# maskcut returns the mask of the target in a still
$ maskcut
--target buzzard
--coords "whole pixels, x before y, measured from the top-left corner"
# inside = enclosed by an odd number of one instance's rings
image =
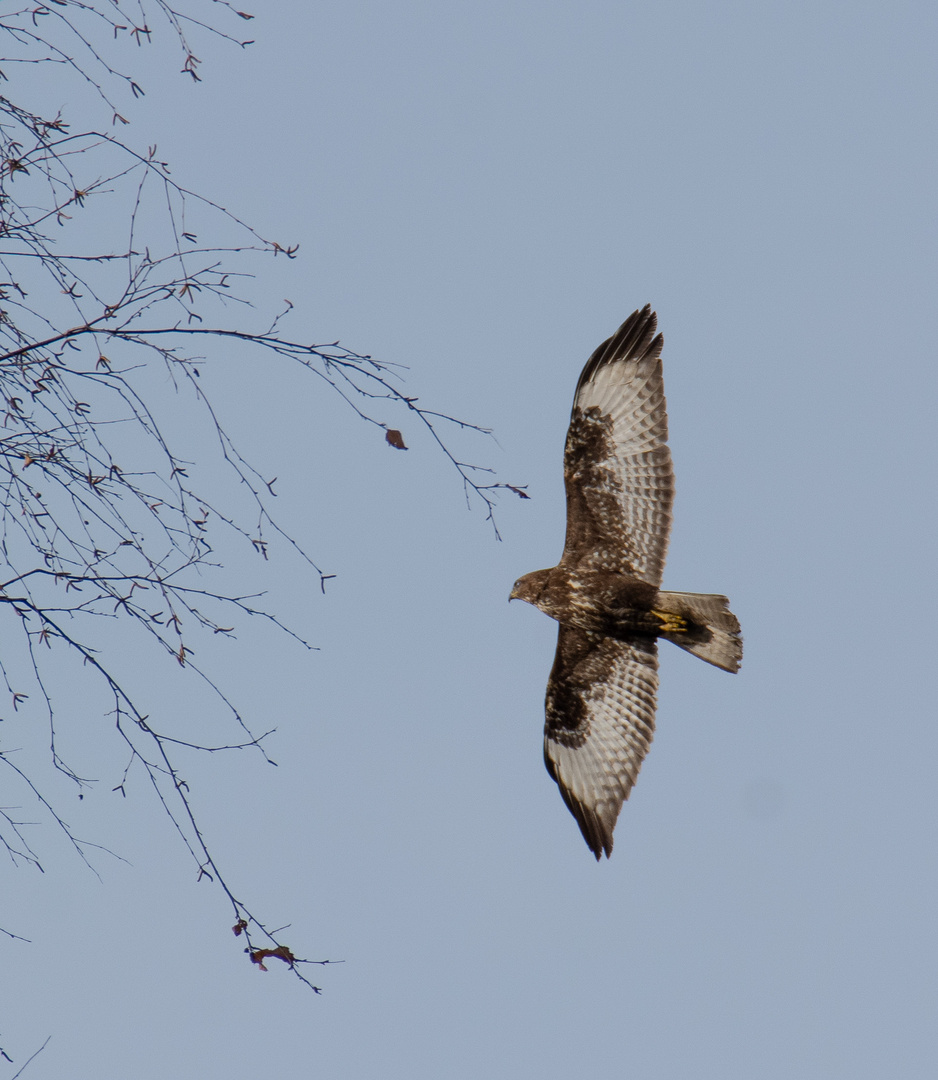
[[[529,602],[559,622],[558,645],[546,692],[545,763],[597,860],[612,853],[614,829],[623,801],[628,797],[653,737],[658,677],[657,638],[664,638],[725,671],[737,672],[743,655],[740,627],[724,596],[660,591],[672,517],[673,473],[667,441],[667,421],[656,314],[647,306],[631,315],[590,357],[578,380],[564,454],[567,524],[563,555],[557,567],[528,573],[516,582],[509,597]]]

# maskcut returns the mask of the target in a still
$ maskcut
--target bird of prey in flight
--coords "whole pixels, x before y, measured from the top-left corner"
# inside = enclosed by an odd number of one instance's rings
[[[725,671],[737,672],[743,655],[740,628],[725,596],[662,591],[660,587],[671,525],[674,488],[660,354],[663,342],[655,314],[648,305],[632,314],[589,358],[577,383],[564,457],[567,520],[565,545],[559,565],[520,577],[510,595],[536,606],[559,623],[558,645],[546,692],[545,763],[597,860],[613,851],[613,832],[623,801],[628,797],[653,737],[658,679],[657,638],[664,638]]]

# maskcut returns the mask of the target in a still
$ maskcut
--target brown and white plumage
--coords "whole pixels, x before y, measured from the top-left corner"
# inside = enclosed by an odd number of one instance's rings
[[[614,829],[623,801],[628,797],[653,737],[658,679],[657,639],[660,635],[724,670],[738,670],[742,649],[738,623],[724,597],[659,591],[670,531],[673,485],[660,354],[663,342],[654,312],[648,306],[632,315],[588,360],[578,381],[565,448],[564,471],[567,502],[567,531],[562,559],[556,567],[523,576],[515,585],[510,596],[531,602],[560,623],[557,651],[546,695],[545,763],[596,858],[612,852]]]
[[[657,319],[648,306],[633,314],[616,333],[596,349],[584,367],[577,384],[565,448],[564,473],[567,502],[567,531],[562,563],[631,574],[657,587],[660,583],[668,545],[674,489],[660,354],[664,337],[655,334]]]
[[[595,856],[612,851],[613,831],[623,801],[628,797],[653,738],[658,677],[657,645],[654,638],[620,641],[560,625],[557,650],[547,689],[544,749],[545,764]]]

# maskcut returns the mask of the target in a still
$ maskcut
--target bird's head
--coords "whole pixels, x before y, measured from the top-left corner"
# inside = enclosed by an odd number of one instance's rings
[[[550,570],[541,570],[524,575],[515,582],[508,600],[520,599],[538,607],[538,602],[544,589],[547,586]]]

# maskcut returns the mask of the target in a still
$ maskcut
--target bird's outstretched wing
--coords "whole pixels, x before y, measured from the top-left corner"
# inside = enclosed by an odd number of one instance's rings
[[[567,529],[562,564],[627,573],[659,587],[667,550],[673,498],[673,473],[667,441],[667,421],[660,354],[663,342],[654,312],[648,306],[632,314],[619,330],[595,351],[583,369],[578,382],[565,449],[564,470],[567,501]]]
[[[623,802],[628,796],[653,738],[658,675],[657,644],[653,638],[621,642],[560,625],[556,657],[547,687],[544,753],[546,765],[596,858],[612,853],[614,828]]]

